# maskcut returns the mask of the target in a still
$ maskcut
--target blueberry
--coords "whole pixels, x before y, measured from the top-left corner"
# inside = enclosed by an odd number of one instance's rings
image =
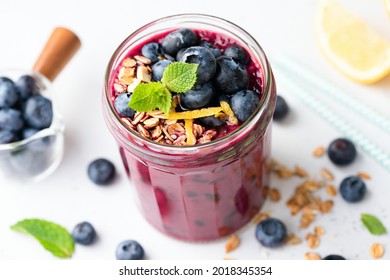
[[[215,58],[217,58],[222,55],[222,50],[216,47],[211,43],[207,41],[202,41],[200,44],[200,46],[204,47],[210,50],[211,51]]]
[[[142,260],[144,257],[144,251],[142,247],[137,241],[131,240],[125,240],[118,245],[116,249],[116,259],[119,260]]]
[[[196,45],[198,40],[197,37],[196,33],[192,30],[190,29],[184,28],[172,32],[170,33],[163,39],[162,44],[162,48],[164,52],[165,53],[174,57],[175,57],[177,53],[180,49],[185,48]]]
[[[147,44],[146,44],[143,46],[141,51],[143,56],[148,58],[154,63],[158,61],[159,61],[159,56],[163,55],[161,48],[161,47],[158,43],[152,42]]]
[[[0,108],[9,108],[16,104],[19,98],[17,91],[13,82],[13,81],[7,78],[3,77],[1,77],[0,84]]]
[[[330,159],[334,164],[342,166],[347,165],[353,162],[356,157],[357,153],[355,146],[350,140],[343,138],[339,138],[331,142],[331,143],[328,148],[327,153]]]
[[[164,59],[165,60],[161,60],[153,65],[152,68],[152,77],[154,81],[159,81],[162,79],[163,73],[165,69],[168,65],[172,63],[172,62],[173,61]]]
[[[128,106],[129,103],[131,99],[131,94],[130,97],[127,93],[123,93],[123,94],[117,96],[114,102],[114,106],[118,113],[119,114],[123,117],[128,117],[132,118],[134,116],[135,112],[133,109]]]
[[[0,129],[2,129],[12,131],[19,131],[24,127],[24,123],[21,112],[17,110],[13,109],[2,109],[4,110],[0,110]]]
[[[201,118],[198,119],[201,124],[208,127],[216,127],[220,126],[224,124],[221,120],[213,116],[209,116]]]
[[[225,102],[229,104],[230,107],[231,101],[230,97],[224,94],[220,94],[218,97],[218,101],[221,102]]]
[[[205,107],[212,99],[215,93],[214,88],[211,82],[208,82],[201,85],[196,85],[190,90],[180,95],[180,104],[183,108],[190,109],[197,109]]]
[[[197,75],[197,84],[202,84],[208,81],[212,78],[215,73],[216,69],[216,62],[215,58],[211,52],[211,51],[204,47],[195,46],[197,47],[191,47],[186,49],[183,53],[180,59],[181,62],[191,63],[198,64]]]
[[[276,103],[275,110],[273,115],[273,119],[277,121],[281,120],[285,118],[289,111],[289,108],[284,98],[278,95],[276,101]]]
[[[231,99],[231,108],[238,119],[239,120],[243,122],[247,120],[252,114],[255,110],[259,102],[259,94],[251,90],[242,90],[233,95]]]
[[[97,159],[95,160],[89,164],[88,169],[88,175],[92,182],[93,181],[95,184],[100,185],[106,185],[108,184],[114,179],[116,171],[114,166],[113,163],[105,159]]]
[[[40,95],[34,95],[27,99],[24,110],[23,116],[25,120],[28,125],[34,128],[41,129],[49,127],[51,125],[53,116],[52,102],[48,99]]]
[[[76,243],[78,243],[84,245],[89,245],[93,243],[96,237],[96,232],[93,226],[88,222],[83,222],[76,225],[72,232],[72,237]]]
[[[30,137],[40,131],[41,130],[34,128],[28,127],[24,129],[23,128],[22,135],[23,139],[26,139]]]
[[[333,255],[329,255],[323,258],[323,260],[346,260],[345,258],[339,255],[337,255],[331,254]]]
[[[341,195],[346,201],[351,202],[357,202],[361,201],[364,197],[366,193],[366,188],[367,190],[365,183],[359,177],[355,176],[351,176],[346,178],[341,182],[340,187],[340,191]]]
[[[249,61],[249,57],[247,53],[242,47],[235,44],[230,46],[225,50],[224,55],[232,58],[237,62],[242,65],[245,66]]]
[[[214,82],[219,92],[222,92],[229,95],[239,91],[247,88],[249,84],[249,76],[245,68],[243,67],[231,58],[223,56],[216,60],[217,64],[217,69],[214,78]]]
[[[283,244],[287,236],[287,230],[283,222],[277,219],[273,218],[269,218],[262,221],[256,226],[256,238],[263,246],[271,248],[277,247]]]
[[[18,81],[16,81],[15,85],[19,93],[22,100],[26,100],[27,99],[33,95],[39,93],[39,89],[36,81],[34,77],[27,75],[23,75],[25,76],[20,77]]]
[[[4,144],[11,143],[15,142],[19,140],[17,133],[16,133],[12,131],[4,130],[0,130],[0,144]]]

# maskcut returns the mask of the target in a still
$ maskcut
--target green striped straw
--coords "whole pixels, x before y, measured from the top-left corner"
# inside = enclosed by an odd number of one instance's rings
[[[378,112],[366,104],[360,101],[353,95],[340,89],[329,81],[323,78],[312,70],[305,67],[291,58],[285,55],[280,57],[276,62],[279,68],[282,68],[292,74],[310,84],[315,88],[320,89],[319,92],[334,99],[345,107],[356,113],[360,116],[364,116],[365,120],[369,121],[386,132],[390,134],[390,118]]]
[[[381,165],[389,171],[390,171],[390,155],[382,149],[374,142],[342,118],[342,116],[337,113],[328,106],[323,103],[315,94],[309,94],[305,88],[298,84],[296,79],[292,77],[291,70],[280,66],[279,62],[272,63],[272,64],[275,71],[278,83],[283,84],[292,94],[300,99],[307,107],[311,109],[346,136]]]

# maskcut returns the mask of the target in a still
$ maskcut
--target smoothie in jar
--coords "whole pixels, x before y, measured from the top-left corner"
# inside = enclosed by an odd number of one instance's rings
[[[193,241],[208,241],[231,234],[245,225],[261,208],[264,198],[264,188],[268,183],[269,177],[271,120],[275,103],[276,89],[270,66],[262,50],[256,41],[241,28],[224,20],[210,16],[187,14],[160,19],[136,31],[122,43],[112,57],[107,70],[103,100],[104,115],[108,126],[118,143],[124,166],[134,189],[143,215],[158,230],[176,238]]]

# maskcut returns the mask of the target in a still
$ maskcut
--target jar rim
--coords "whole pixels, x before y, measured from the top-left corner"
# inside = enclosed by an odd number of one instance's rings
[[[174,151],[190,152],[205,148],[212,148],[223,143],[227,143],[246,129],[253,126],[266,112],[267,107],[266,104],[269,104],[272,93],[272,87],[275,87],[270,64],[262,48],[255,38],[237,24],[223,18],[212,15],[197,13],[183,13],[168,16],[157,19],[142,26],[130,34],[116,49],[109,61],[105,75],[104,93],[105,97],[104,99],[108,104],[111,115],[115,116],[115,121],[136,139],[141,141],[145,141],[151,150],[158,150],[163,149],[167,152]],[[238,32],[240,37],[245,37],[245,45],[255,51],[256,57],[262,65],[263,83],[263,91],[258,105],[250,117],[235,130],[222,137],[209,142],[190,146],[182,146],[165,144],[159,143],[143,137],[125,125],[116,111],[111,100],[110,76],[117,58],[120,54],[123,48],[127,47],[127,43],[136,36],[140,34],[149,28],[155,25],[173,20],[177,20],[184,19],[188,21],[190,17],[192,21],[211,20],[221,28],[224,24],[236,31],[224,30],[237,36]],[[251,45],[248,45],[249,41],[251,41]]]

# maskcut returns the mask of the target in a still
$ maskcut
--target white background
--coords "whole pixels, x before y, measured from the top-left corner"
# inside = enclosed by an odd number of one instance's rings
[[[57,222],[70,230],[78,223],[85,220],[90,221],[95,227],[99,237],[94,246],[86,247],[77,245],[73,259],[90,259],[113,260],[116,244],[125,239],[136,239],[144,246],[147,259],[220,259],[227,257],[242,259],[301,259],[309,249],[305,243],[297,246],[286,246],[273,250],[261,247],[254,238],[254,226],[250,225],[238,233],[241,239],[240,247],[227,255],[224,251],[225,240],[202,244],[195,244],[177,241],[163,235],[147,224],[135,206],[130,185],[126,178],[115,143],[104,123],[101,110],[101,96],[105,68],[111,55],[119,44],[134,30],[156,18],[183,12],[194,12],[205,13],[225,18],[240,25],[255,37],[272,60],[284,52],[310,67],[346,91],[352,92],[362,102],[389,116],[390,92],[390,76],[373,86],[364,86],[353,83],[339,74],[325,61],[316,44],[314,34],[315,0],[298,0],[178,1],[88,1],[0,0],[0,68],[30,68],[33,64],[53,28],[59,25],[71,28],[80,36],[83,46],[77,55],[55,82],[58,105],[66,124],[66,138],[65,155],[61,165],[50,177],[38,183],[20,184],[0,179],[0,259],[55,259],[33,239],[10,230],[9,226],[24,218],[41,218]],[[344,202],[338,195],[335,200],[335,207],[330,214],[318,217],[315,224],[325,227],[326,233],[321,239],[321,246],[315,250],[323,256],[332,253],[341,254],[350,259],[370,259],[369,250],[372,243],[381,242],[390,251],[389,235],[377,237],[370,235],[360,222],[359,217],[363,212],[376,214],[390,230],[389,202],[390,198],[389,173],[361,151],[356,162],[348,168],[335,168],[327,158],[313,159],[310,152],[319,145],[326,145],[340,134],[279,85],[279,91],[289,102],[292,112],[287,120],[279,124],[274,124],[273,137],[273,157],[291,167],[298,164],[317,176],[321,167],[328,167],[335,175],[337,184],[346,176],[364,170],[374,178],[368,182],[369,193],[362,203],[352,205]],[[386,14],[381,0],[344,0],[347,7],[365,19],[379,32],[390,40],[390,19]],[[263,209],[285,221],[289,230],[304,238],[308,230],[298,230],[298,217],[291,218],[285,202],[298,180],[285,182],[275,179],[271,184],[282,191],[282,203],[267,202]],[[109,158],[117,165],[118,177],[114,184],[108,187],[97,187],[88,180],[86,170],[88,163],[99,156]],[[375,129],[361,117],[347,112],[343,107],[333,107],[362,131],[390,152],[389,142],[390,136]],[[390,260],[390,252],[383,256]]]

